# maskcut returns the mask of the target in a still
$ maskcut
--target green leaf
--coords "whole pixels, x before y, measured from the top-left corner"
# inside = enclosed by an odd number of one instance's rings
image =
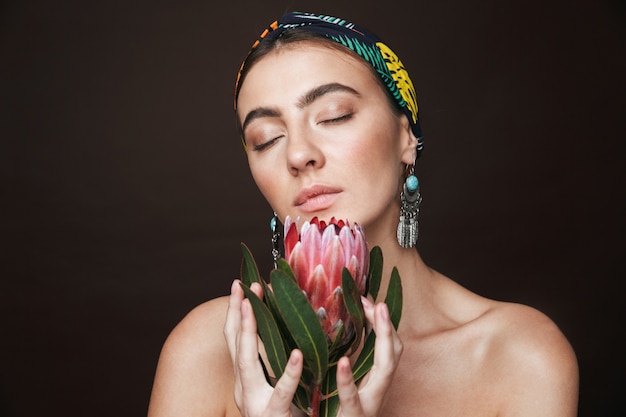
[[[279,258],[277,261],[277,268],[282,271],[288,276],[296,283],[296,279],[291,267],[287,261],[283,258]]]
[[[301,384],[297,387],[292,403],[298,407],[298,408],[306,413],[310,404],[309,394],[307,388]]]
[[[351,274],[345,266],[342,271],[342,292],[346,308],[351,317],[362,327],[365,319],[361,299],[361,295]]]
[[[328,366],[328,349],[325,335],[318,318],[302,291],[293,280],[280,270],[276,269],[271,274],[272,287],[276,300],[277,306],[283,319],[298,347],[302,351],[305,362],[313,373],[314,381],[321,382]]]
[[[394,267],[390,279],[385,300],[389,310],[391,320],[397,331],[397,329],[401,318],[403,302],[402,297],[402,287],[399,273],[396,267]]]
[[[350,338],[350,339],[347,343],[343,344],[340,343],[342,338],[345,337],[344,334],[346,330],[343,321],[337,330],[336,336],[334,340],[329,348],[329,364],[336,362],[340,358],[346,354],[352,344],[354,340],[354,336]]]
[[[394,267],[391,274],[386,296],[385,301],[388,307],[390,315],[390,320],[397,330],[400,320],[402,311],[402,289],[400,276],[396,267]],[[371,331],[366,338],[362,350],[353,367],[353,374],[355,381],[359,381],[373,366],[375,341],[376,337],[375,332]]]
[[[241,247],[243,254],[243,258],[241,266],[241,277],[242,281],[245,285],[249,287],[254,282],[260,282],[261,280],[258,268],[255,260],[251,252],[245,243],[241,243]]]
[[[261,300],[250,288],[243,284],[241,284],[245,295],[250,301],[257,323],[257,331],[263,343],[267,355],[268,361],[277,379],[283,374],[288,359],[277,324],[269,310]]]
[[[374,246],[370,252],[370,258],[368,276],[368,291],[372,296],[375,301],[377,299],[382,277],[383,260],[382,251],[379,246]]]
[[[329,363],[335,361],[340,357],[336,353],[338,349],[343,348],[339,344],[343,335],[345,331],[345,327],[343,322],[341,322],[337,330],[335,340],[334,339],[328,349],[329,351]]]
[[[337,385],[336,381],[337,363],[335,363],[331,365],[330,364],[327,373],[322,384],[322,391],[321,391],[324,396],[330,396],[337,395]]]
[[[311,371],[307,368],[303,368],[302,374],[300,380],[300,385],[303,385],[304,387],[308,387],[312,385],[313,383],[313,375]]]
[[[337,415],[339,407],[339,399],[336,386],[336,364],[329,368],[322,386],[322,392],[326,399],[321,402],[319,416],[322,417],[334,417]]]
[[[264,301],[270,312],[275,320],[282,338],[285,351],[290,352],[297,346],[284,322],[276,302],[275,296],[270,287],[265,281],[261,281],[264,293]]]
[[[339,397],[336,395],[329,397],[323,401],[320,406],[320,410],[319,417],[336,417],[338,413],[339,405]]]
[[[363,346],[362,350],[353,366],[353,377],[357,383],[362,377],[366,375],[373,366],[375,341],[376,337],[375,332],[371,331],[367,336]]]
[[[364,313],[359,291],[355,283],[353,278],[348,269],[344,267],[342,271],[342,291],[344,303],[346,307],[347,313],[351,316],[354,327],[354,334],[356,338],[353,342],[357,347],[360,342],[363,332],[365,321]]]

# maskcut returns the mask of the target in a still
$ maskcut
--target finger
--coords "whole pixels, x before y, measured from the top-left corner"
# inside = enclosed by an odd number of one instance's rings
[[[234,366],[235,370],[235,400],[238,407],[243,415],[250,415],[251,409],[265,403],[270,394],[271,388],[267,383],[258,356],[258,343],[256,322],[252,308],[249,300],[245,299],[240,302],[240,327],[237,334],[235,362]]]
[[[250,289],[260,298],[258,299],[263,299],[263,289],[261,285],[257,282],[253,282],[250,286]]]
[[[397,361],[402,352],[402,343],[390,319],[388,307],[385,303],[379,303],[375,305],[368,299],[362,296],[362,302],[364,309],[365,316],[369,324],[378,336],[382,336],[382,339],[377,342],[381,347],[381,349],[385,348],[385,342],[391,340],[383,338],[387,336],[390,337],[393,345],[394,359]]]
[[[361,390],[361,395],[364,400],[363,407],[369,411],[376,410],[381,406],[385,395],[390,385],[402,352],[402,343],[396,332],[394,327],[390,320],[388,308],[385,303],[378,303],[374,309],[374,330],[376,333],[376,337],[374,353],[374,363],[366,381]]]
[[[235,380],[235,385],[234,394],[236,403],[240,406],[242,399],[242,388],[240,380],[237,353],[237,348],[239,341],[239,334],[241,326],[241,304],[244,296],[243,291],[240,285],[240,281],[236,279],[231,285],[231,290],[226,319],[223,331],[231,359]]]
[[[357,416],[364,416],[358,389],[354,382],[350,361],[347,357],[342,357],[337,364],[336,380],[340,406],[342,416],[348,417]]]
[[[224,327],[224,334],[231,357],[233,365],[236,365],[236,348],[238,341],[238,334],[240,330],[241,322],[241,305],[243,298],[243,290],[241,289],[239,280],[234,280],[231,286],[231,292],[229,297],[229,301],[226,319]]]
[[[366,297],[362,296],[361,299],[364,310],[365,315],[367,322],[367,328],[366,328],[368,332],[373,328],[375,319],[374,314],[375,316],[375,310],[374,305],[372,301]]]
[[[296,349],[291,352],[287,365],[283,374],[278,380],[274,388],[272,396],[268,405],[268,414],[272,416],[289,416],[292,402],[301,377],[303,366],[303,358],[302,353]]]
[[[369,298],[362,296],[361,299],[364,310],[364,314],[366,319],[367,327],[367,333],[374,329],[375,317],[375,306],[373,302]],[[369,378],[369,372],[360,380],[360,386],[362,387],[366,385]]]
[[[396,354],[399,348],[401,349],[401,344],[390,318],[388,307],[385,303],[379,303],[375,308],[374,330],[377,336],[375,343],[374,366],[383,369],[391,369],[395,368],[396,358]]]
[[[260,391],[269,387],[267,384],[259,358],[259,350],[257,334],[257,325],[250,302],[246,299],[241,302],[241,329],[239,335],[237,350],[237,365],[242,388],[245,396],[254,398]]]

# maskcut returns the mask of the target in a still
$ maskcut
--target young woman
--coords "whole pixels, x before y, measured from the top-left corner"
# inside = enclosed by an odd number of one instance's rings
[[[500,416],[575,416],[577,411],[578,374],[576,358],[568,341],[549,318],[530,307],[490,300],[474,294],[427,266],[413,246],[417,230],[412,229],[420,201],[416,184],[406,180],[422,148],[415,93],[410,78],[391,49],[366,30],[339,18],[303,13],[288,13],[261,35],[242,66],[236,88],[236,113],[254,180],[279,218],[341,218],[363,225],[369,246],[380,246],[384,256],[383,280],[395,265],[400,273],[405,301],[398,331],[393,330],[385,303],[364,302],[365,313],[377,336],[374,367],[358,387],[352,382],[349,357],[341,360],[337,377],[342,416]],[[290,405],[302,368],[302,354],[292,351],[286,371],[274,387],[267,384],[261,368],[254,315],[237,282],[233,283],[231,296],[212,300],[194,309],[172,332],[163,348],[156,375],[148,416],[293,416],[302,414]]]

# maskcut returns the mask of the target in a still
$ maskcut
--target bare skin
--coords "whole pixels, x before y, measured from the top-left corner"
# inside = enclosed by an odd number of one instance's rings
[[[383,91],[364,64],[343,53],[307,42],[303,47],[288,47],[271,53],[256,63],[240,91],[238,113],[241,121],[257,108],[271,109],[247,124],[248,159],[255,182],[279,216],[351,218],[364,226],[370,246],[379,245],[384,253],[383,291],[393,266],[399,268],[404,296],[402,319],[397,334],[390,326],[383,304],[366,304],[366,316],[382,339],[369,380],[357,388],[349,379],[348,361],[338,377],[343,416],[411,416],[574,417],[577,411],[578,369],[573,349],[556,325],[542,313],[526,306],[490,300],[475,294],[428,267],[415,249],[402,249],[394,239],[399,210],[397,188],[402,167],[413,161],[416,141],[404,116],[398,116],[387,107]],[[148,417],[173,416],[297,416],[287,404],[301,370],[301,357],[297,351],[276,390],[265,383],[258,361],[254,316],[235,281],[230,297],[217,298],[197,307],[174,329],[164,346],[158,366]],[[304,204],[295,196],[312,184],[320,184],[333,189],[333,197]],[[339,84],[355,90],[326,88],[322,94],[317,87]],[[301,99],[313,90],[318,96],[311,104]]]
[[[541,313],[526,306],[497,302],[480,297],[460,287],[452,281],[422,265],[427,278],[420,283],[412,279],[421,290],[412,292],[412,285],[403,278],[406,293],[419,294],[405,305],[399,332],[404,348],[380,416],[576,416],[578,381],[576,360],[569,344],[551,320]],[[156,377],[149,416],[241,416],[234,400],[235,382],[231,358],[223,335],[228,299],[224,297],[208,302],[194,309],[175,329],[164,346]]]

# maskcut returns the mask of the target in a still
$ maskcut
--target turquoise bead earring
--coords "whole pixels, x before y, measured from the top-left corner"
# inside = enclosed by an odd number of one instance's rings
[[[400,195],[401,202],[399,223],[397,229],[397,240],[401,247],[408,248],[415,246],[419,235],[418,222],[419,206],[421,202],[421,197],[419,189],[419,182],[414,173],[414,164],[413,164],[403,186],[403,189]]]
[[[270,221],[270,228],[272,232],[272,252],[271,250],[273,260],[274,268],[277,268],[277,262],[280,256],[279,244],[280,240],[279,221],[277,214],[274,212],[272,217]]]

